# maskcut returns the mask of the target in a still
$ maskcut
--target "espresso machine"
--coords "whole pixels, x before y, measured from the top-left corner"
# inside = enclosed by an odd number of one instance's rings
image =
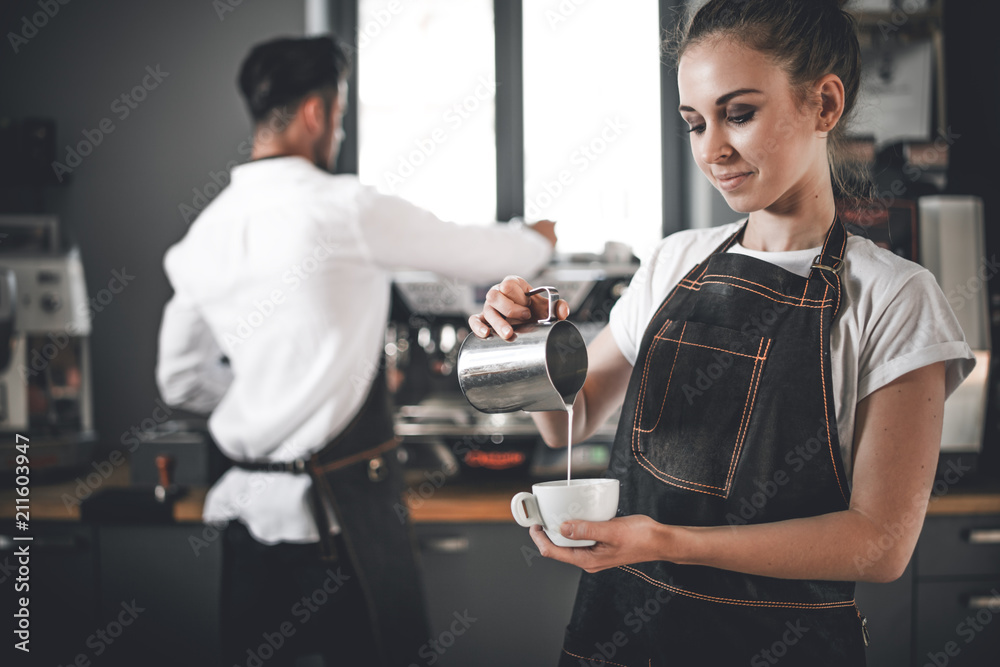
[[[0,470],[9,471],[15,466],[15,433],[30,438],[32,471],[76,468],[90,460],[96,436],[94,432],[89,339],[91,327],[82,263],[78,248],[64,249],[61,244],[58,217],[42,215],[1,215],[0,220],[0,345],[2,349],[0,369],[0,433]]]
[[[469,332],[468,317],[480,311],[490,285],[480,285],[444,278],[429,272],[406,271],[393,275],[393,300],[385,344],[387,379],[396,403],[396,434],[402,438],[407,473],[415,480],[436,482],[453,477],[483,481],[513,477],[547,479],[565,475],[567,451],[548,448],[542,441],[528,412],[485,414],[472,407],[461,392],[456,366],[459,350]],[[528,279],[532,284],[554,286],[571,307],[570,318],[588,343],[606,326],[611,308],[624,292],[638,267],[638,259],[614,246],[602,254],[580,254],[558,257],[539,274]],[[614,416],[586,442],[574,443],[572,464],[575,476],[599,476],[606,470],[618,417]]]

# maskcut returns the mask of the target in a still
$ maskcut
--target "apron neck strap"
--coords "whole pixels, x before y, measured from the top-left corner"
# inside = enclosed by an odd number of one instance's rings
[[[830,271],[834,273],[840,273],[843,265],[847,239],[847,232],[838,215],[836,216],[828,231],[823,245],[820,254],[815,257],[812,264],[812,269],[808,277],[810,279],[819,279],[819,271]],[[738,241],[742,238],[747,226],[749,219],[747,219],[734,234],[729,237],[713,251],[712,255],[724,253]]]
[[[808,279],[819,279],[821,270],[836,274],[841,274],[843,268],[847,237],[847,232],[840,218],[836,216],[828,232],[823,246],[819,255],[814,258]]]
[[[730,236],[711,253],[712,255],[726,253],[730,247],[732,247],[736,242],[742,238],[750,218],[747,218],[735,233]]]
[[[810,281],[821,281],[834,290],[836,302],[830,317],[836,319],[840,306],[841,275],[843,270],[848,233],[839,216],[835,216],[820,252],[813,260],[810,272],[806,279]],[[726,252],[742,237],[749,221],[749,217],[737,231],[717,247],[715,251],[702,262],[694,267],[685,279],[689,279],[700,270],[704,270],[712,256]]]

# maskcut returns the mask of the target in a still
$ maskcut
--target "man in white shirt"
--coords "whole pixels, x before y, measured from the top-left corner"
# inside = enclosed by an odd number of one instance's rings
[[[379,194],[352,176],[330,174],[341,142],[348,62],[344,52],[332,39],[279,39],[255,47],[242,65],[239,82],[256,127],[251,162],[233,168],[231,183],[202,213],[181,241],[167,251],[164,264],[175,293],[165,308],[159,342],[157,382],[164,399],[172,405],[211,415],[208,428],[224,454],[238,463],[208,492],[204,512],[205,521],[226,521],[225,643],[238,665],[270,634],[291,623],[292,632],[274,658],[293,662],[295,653],[320,653],[330,662],[356,656],[341,664],[410,664],[428,633],[407,524],[388,525],[381,507],[402,490],[380,364],[390,297],[390,271],[401,268],[424,269],[471,281],[492,282],[509,273],[533,275],[549,260],[555,240],[551,221],[527,228],[458,226],[400,199]],[[335,602],[299,617],[294,603],[324,589]],[[302,473],[311,459],[341,478]],[[396,578],[392,594],[378,585]],[[387,533],[367,533],[370,525],[381,526]]]

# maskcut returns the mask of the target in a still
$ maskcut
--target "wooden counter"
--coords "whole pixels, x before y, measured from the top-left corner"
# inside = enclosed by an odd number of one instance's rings
[[[513,495],[519,491],[530,491],[530,481],[520,485],[515,483],[485,485],[478,487],[456,485],[443,487],[425,500],[411,497],[408,504],[415,522],[497,522],[512,521],[510,502]],[[933,498],[928,507],[928,516],[970,515],[1000,514],[1000,492],[964,492],[956,491],[947,495]]]
[[[80,520],[80,502],[94,493],[106,488],[127,487],[130,483],[129,466],[127,462],[113,470],[107,478],[103,478],[97,473],[90,473],[88,484],[88,473],[83,473],[71,480],[52,483],[33,482],[29,485],[30,513],[30,520],[75,521]],[[184,496],[176,501],[174,508],[174,519],[179,522],[200,522],[207,489],[203,487],[191,487]],[[0,489],[0,518],[11,519],[15,516],[15,492],[13,488],[8,487]]]
[[[965,493],[957,491],[947,495],[932,498],[929,504],[927,514],[929,516],[968,515],[1000,514],[1000,492],[973,492]]]
[[[426,483],[410,486],[403,497],[415,522],[489,523],[513,521],[510,511],[510,499],[516,492],[530,490],[531,482],[526,480],[467,484],[450,483],[438,488]],[[92,487],[76,480],[86,480],[86,476],[56,483],[31,485],[30,504],[31,520],[79,520],[80,516],[78,499],[103,488],[126,486],[130,483],[127,463],[118,468],[99,485]],[[980,492],[956,490],[944,496],[932,498],[928,510],[928,516],[1000,514],[1000,491],[993,490]],[[174,515],[177,522],[195,522],[200,521],[207,489],[203,487],[191,487],[185,495],[176,502]],[[15,511],[14,488],[0,489],[0,518],[13,518]]]
[[[461,485],[444,486],[426,499],[411,496],[407,501],[414,522],[513,522],[511,511],[511,498],[520,491],[530,491],[530,482],[518,483],[513,482],[505,484]]]

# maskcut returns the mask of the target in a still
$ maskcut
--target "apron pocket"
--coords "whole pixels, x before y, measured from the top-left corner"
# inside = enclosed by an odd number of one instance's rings
[[[772,340],[748,335],[735,330],[698,322],[680,322],[668,320],[652,340],[644,361],[644,373],[638,400],[636,424],[633,430],[633,452],[641,466],[664,483],[725,498],[729,493],[751,419],[761,375]]]

